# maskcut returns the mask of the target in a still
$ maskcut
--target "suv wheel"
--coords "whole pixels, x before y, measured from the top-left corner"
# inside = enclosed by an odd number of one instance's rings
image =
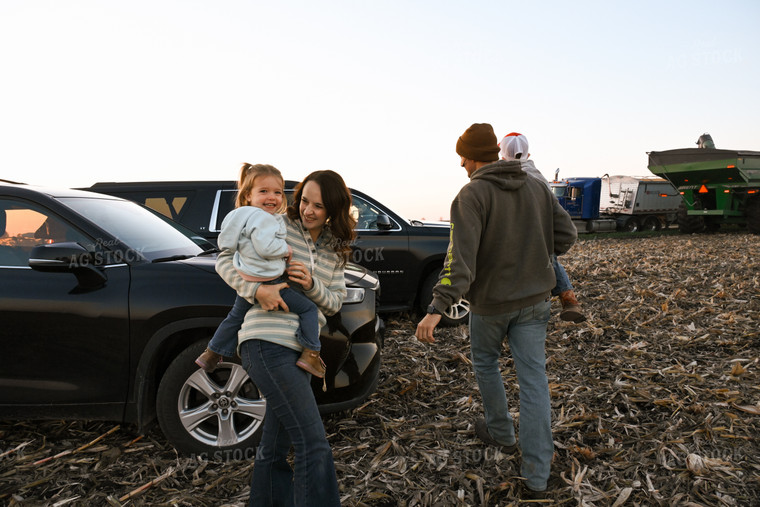
[[[237,359],[233,361],[220,363],[214,372],[206,373],[193,362],[207,346],[207,340],[189,346],[173,360],[162,378],[157,393],[157,416],[163,433],[176,449],[185,454],[199,454],[207,459],[253,459],[255,446],[261,438],[261,429],[265,414],[266,402]]]
[[[463,298],[461,298],[445,311],[441,320],[441,324],[445,326],[455,326],[469,323],[470,307],[469,301]],[[421,308],[423,316],[432,299],[432,290],[438,280],[439,272],[433,271],[428,276],[425,281],[420,299],[422,303]]]

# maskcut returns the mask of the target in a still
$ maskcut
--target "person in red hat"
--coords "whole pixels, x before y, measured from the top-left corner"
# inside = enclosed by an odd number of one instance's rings
[[[551,296],[558,296],[562,306],[560,316],[561,320],[579,323],[586,320],[572,284],[566,271],[555,255],[552,255],[552,261],[556,277],[556,285],[551,292]],[[530,155],[528,140],[524,135],[513,132],[504,137],[499,144],[500,150],[499,154],[502,161],[519,161],[523,171],[543,182],[551,189],[549,182],[536,167],[533,161],[529,159]]]
[[[475,433],[486,444],[499,447],[503,452],[514,453],[518,446],[513,419],[508,409],[505,387],[499,364],[505,338],[514,361],[519,387],[520,417],[519,446],[522,458],[521,475],[526,480],[523,498],[539,498],[545,495],[551,470],[553,451],[550,396],[545,367],[546,363],[545,341],[550,312],[550,292],[557,283],[551,257],[568,251],[577,239],[577,232],[570,217],[544,183],[524,173],[519,161],[499,160],[499,147],[491,125],[479,123],[468,128],[457,141],[456,150],[470,179],[451,204],[451,233],[448,254],[426,315],[417,325],[416,338],[425,343],[434,343],[434,330],[440,321],[442,313],[464,294],[471,303],[469,330],[472,362],[486,416],[474,422]]]

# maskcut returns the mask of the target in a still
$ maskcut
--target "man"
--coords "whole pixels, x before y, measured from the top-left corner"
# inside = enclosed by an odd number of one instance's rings
[[[551,296],[558,296],[562,307],[560,315],[560,320],[578,323],[586,320],[575,294],[574,289],[565,269],[559,262],[556,255],[552,255],[552,263],[555,271],[556,285],[551,292]],[[508,161],[519,160],[523,171],[545,183],[551,189],[549,182],[536,167],[532,160],[530,160],[529,145],[527,139],[524,135],[513,132],[505,136],[499,144],[500,150],[499,154],[501,159]]]
[[[522,454],[521,475],[526,478],[526,497],[542,497],[547,487],[553,451],[549,389],[545,369],[545,340],[550,311],[550,292],[556,283],[550,255],[565,253],[576,240],[577,234],[569,216],[559,205],[545,184],[527,175],[521,168],[520,161],[499,161],[499,148],[491,124],[472,124],[457,141],[456,150],[471,181],[462,188],[451,205],[451,235],[448,255],[427,314],[418,325],[416,335],[419,341],[434,343],[433,332],[441,317],[441,313],[464,294],[471,303],[470,332],[472,360],[486,416],[475,423],[475,432],[486,444],[500,446],[505,452],[515,452],[517,445],[513,421],[508,409],[505,389],[498,363],[503,341],[506,336],[514,360],[520,391],[520,446]]]

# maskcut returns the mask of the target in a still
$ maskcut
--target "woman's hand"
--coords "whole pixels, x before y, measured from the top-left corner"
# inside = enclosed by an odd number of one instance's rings
[[[309,271],[303,263],[299,261],[294,261],[290,264],[289,264],[286,270],[290,280],[301,285],[305,291],[311,290],[313,287],[313,280]]]
[[[280,290],[289,286],[287,283],[282,283],[274,285],[261,284],[258,288],[255,294],[255,298],[264,310],[270,311],[279,309],[280,308],[284,311],[289,311],[288,307],[280,295]]]

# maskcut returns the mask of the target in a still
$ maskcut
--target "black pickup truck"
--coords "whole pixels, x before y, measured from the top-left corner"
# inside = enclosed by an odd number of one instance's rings
[[[352,212],[357,221],[357,237],[353,246],[352,261],[375,272],[380,278],[381,288],[379,311],[384,313],[414,310],[424,311],[431,299],[431,291],[442,267],[449,240],[449,224],[445,222],[424,222],[404,219],[371,197],[355,189],[351,189],[353,203]],[[226,214],[233,209],[237,190],[234,181],[163,181],[159,182],[107,182],[97,183],[86,190],[117,196],[141,203],[188,227],[210,241],[215,242]],[[448,309],[442,320],[443,324],[452,325],[466,323],[469,317],[469,303],[463,299]],[[286,192],[290,194],[297,181],[286,181]]]

